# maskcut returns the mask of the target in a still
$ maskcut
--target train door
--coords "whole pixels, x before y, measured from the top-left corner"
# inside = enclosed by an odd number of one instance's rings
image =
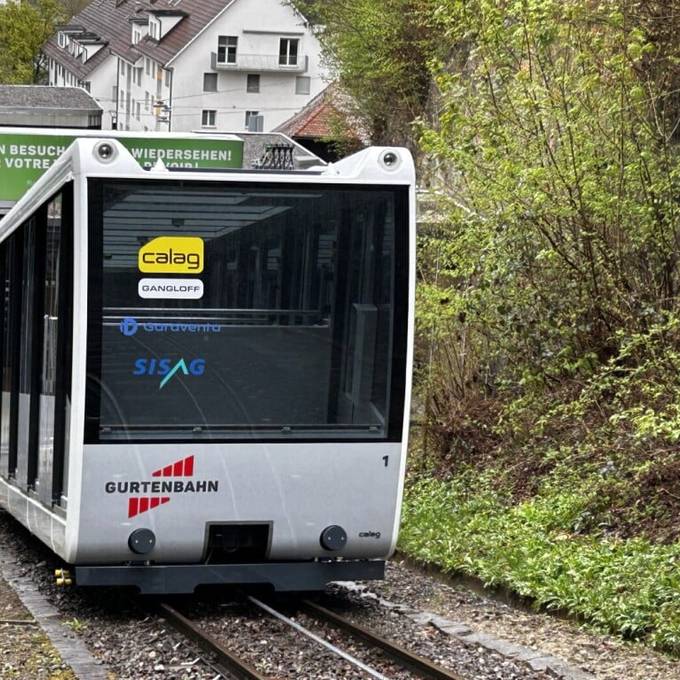
[[[71,186],[48,203],[44,228],[44,258],[41,299],[42,349],[39,370],[38,433],[38,478],[36,482],[36,490],[42,503],[46,505],[61,501],[64,493],[65,461],[67,450],[67,426],[70,407],[70,391],[72,303],[72,264]]]
[[[16,479],[19,487],[24,491],[33,488],[37,474],[37,432],[34,414],[37,406],[37,368],[39,357],[41,327],[37,321],[39,306],[39,290],[38,283],[41,276],[41,260],[39,247],[40,235],[40,226],[44,221],[44,208],[40,208],[21,228],[23,234],[22,271],[22,295],[19,346],[20,351],[19,366],[18,420],[17,441],[17,464]]]

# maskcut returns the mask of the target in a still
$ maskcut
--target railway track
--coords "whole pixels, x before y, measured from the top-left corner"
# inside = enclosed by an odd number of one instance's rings
[[[357,625],[345,617],[308,600],[299,602],[299,610],[316,621],[339,629],[372,650],[382,655],[415,677],[427,680],[461,680],[461,676],[443,668],[362,626]],[[227,648],[222,642],[203,630],[199,622],[192,620],[167,603],[161,603],[160,612],[170,625],[209,655],[213,665],[226,677],[233,677],[242,680],[272,680],[272,676],[263,675],[245,660]],[[381,680],[389,680],[390,676],[346,651],[257,598],[247,597],[248,601],[265,612],[363,672],[366,676]]]

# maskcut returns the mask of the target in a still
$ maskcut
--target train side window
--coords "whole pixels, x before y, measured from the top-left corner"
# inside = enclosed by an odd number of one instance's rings
[[[4,264],[2,276],[3,283],[2,336],[2,393],[0,399],[1,412],[0,423],[0,474],[9,478],[15,475],[17,462],[16,451],[18,384],[18,364],[19,358],[18,349],[21,290],[21,258],[16,256],[21,249],[22,235],[16,232],[2,243],[2,260]]]
[[[41,502],[48,506],[61,500],[64,479],[66,444],[70,407],[70,359],[71,343],[72,255],[71,186],[69,185],[47,205],[45,232],[45,263],[43,271],[41,302],[42,344],[40,378],[38,428],[39,452],[37,488]]]
[[[5,337],[7,326],[7,314],[9,289],[7,251],[7,241],[0,245],[0,280],[2,287],[2,293],[0,296],[0,386],[2,386],[2,393],[5,391]],[[5,415],[2,411],[2,394],[0,395],[0,475],[7,477],[8,450],[5,448],[3,434],[5,426]]]
[[[23,232],[23,241],[22,292],[19,349],[20,349],[17,447],[17,483],[24,490],[34,487],[37,474],[37,442],[38,368],[40,357],[42,329],[41,316],[41,304],[42,290],[39,284],[42,278],[44,230],[46,218],[45,208],[40,208],[21,228]]]

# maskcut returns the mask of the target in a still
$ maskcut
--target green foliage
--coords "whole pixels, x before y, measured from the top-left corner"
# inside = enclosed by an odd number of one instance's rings
[[[447,40],[467,55],[462,69],[451,69],[449,61],[432,64],[442,98],[439,127],[421,125],[422,145],[443,170],[440,184],[442,220],[436,233],[421,237],[419,324],[422,362],[427,351],[435,358],[426,389],[434,393],[434,422],[441,426],[482,398],[495,401],[493,423],[482,419],[477,424],[493,428],[507,446],[571,428],[577,439],[597,425],[608,429],[608,436],[629,438],[632,448],[655,439],[661,448],[680,440],[680,377],[678,292],[680,285],[677,254],[680,232],[677,196],[680,185],[676,131],[669,122],[668,96],[657,60],[677,64],[680,48],[654,42],[649,23],[635,14],[639,5],[612,0],[506,0],[439,0],[437,14]],[[449,432],[442,448],[458,442]]]
[[[10,0],[7,4],[0,6],[0,82],[7,84],[21,84],[40,83],[44,73],[43,59],[40,54],[41,47],[53,33],[55,25],[64,19],[64,11],[61,4],[55,0],[36,0],[32,3],[25,0]]]
[[[678,252],[680,241],[678,134],[677,82],[680,47],[659,16],[675,16],[680,4],[673,0],[663,5],[613,0],[439,0],[435,11],[444,39],[460,59],[456,69],[448,59],[430,63],[441,97],[438,125],[420,123],[421,143],[438,171],[439,216],[420,235],[418,309],[418,383],[427,403],[430,433],[439,447],[434,460],[439,481],[424,478],[412,487],[406,501],[402,547],[414,556],[509,586],[547,606],[564,608],[610,630],[680,654],[680,531],[680,326]]]
[[[355,113],[364,125],[375,143],[403,143],[415,149],[411,126],[414,119],[424,114],[428,105],[432,80],[428,67],[428,61],[436,43],[431,20],[432,0],[387,0],[378,4],[373,0],[349,0],[341,3],[322,0],[296,0],[293,4],[322,27],[318,34],[324,48],[329,68],[344,90],[353,97],[357,107]]]
[[[555,487],[528,501],[515,505],[500,497],[491,481],[503,472],[491,469],[481,480],[476,474],[462,473],[455,481],[447,483],[430,479],[417,482],[406,491],[400,543],[402,549],[417,559],[441,565],[445,570],[479,576],[489,585],[504,585],[548,608],[564,610],[584,618],[601,628],[631,639],[640,639],[669,652],[680,654],[680,545],[655,545],[643,539],[618,540],[574,535],[597,490],[593,487],[577,492]]]

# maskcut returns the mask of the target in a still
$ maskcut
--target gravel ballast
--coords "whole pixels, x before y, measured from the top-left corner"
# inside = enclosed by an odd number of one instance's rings
[[[484,638],[461,639],[433,623],[431,612],[462,625],[476,635],[485,634],[563,658],[605,680],[680,680],[679,664],[649,651],[585,632],[574,624],[514,608],[447,583],[404,564],[390,564],[387,581],[362,584],[353,590],[334,585],[318,601],[359,624],[470,680],[545,680],[559,676],[482,644]],[[62,566],[54,555],[5,513],[0,512],[0,555],[22,579],[27,579],[56,609],[65,635],[76,635],[112,678],[141,680],[167,678],[182,680],[213,680],[219,675],[210,661],[152,610],[150,601],[117,589],[60,589],[54,584],[53,569]],[[294,678],[298,680],[324,680],[367,677],[365,673],[248,603],[237,601],[234,591],[211,591],[210,596],[177,599],[178,608],[235,653],[244,656],[261,672],[275,678]],[[284,613],[392,679],[408,680],[414,676],[353,637],[300,611],[292,598],[275,598],[276,606]],[[58,655],[40,668],[68,673]],[[16,675],[54,680],[72,680],[73,675]],[[22,634],[29,636],[40,632],[25,626]],[[403,606],[387,607],[380,598]]]
[[[480,595],[444,576],[429,573],[405,560],[396,560],[388,564],[386,581],[365,583],[367,591],[387,600],[406,605],[416,610],[434,613],[469,627],[478,633],[485,633],[513,644],[530,647],[561,658],[602,680],[680,680],[680,661],[655,652],[639,644],[627,643],[617,638],[588,631],[585,626],[544,613],[538,613],[503,603],[489,596]]]

